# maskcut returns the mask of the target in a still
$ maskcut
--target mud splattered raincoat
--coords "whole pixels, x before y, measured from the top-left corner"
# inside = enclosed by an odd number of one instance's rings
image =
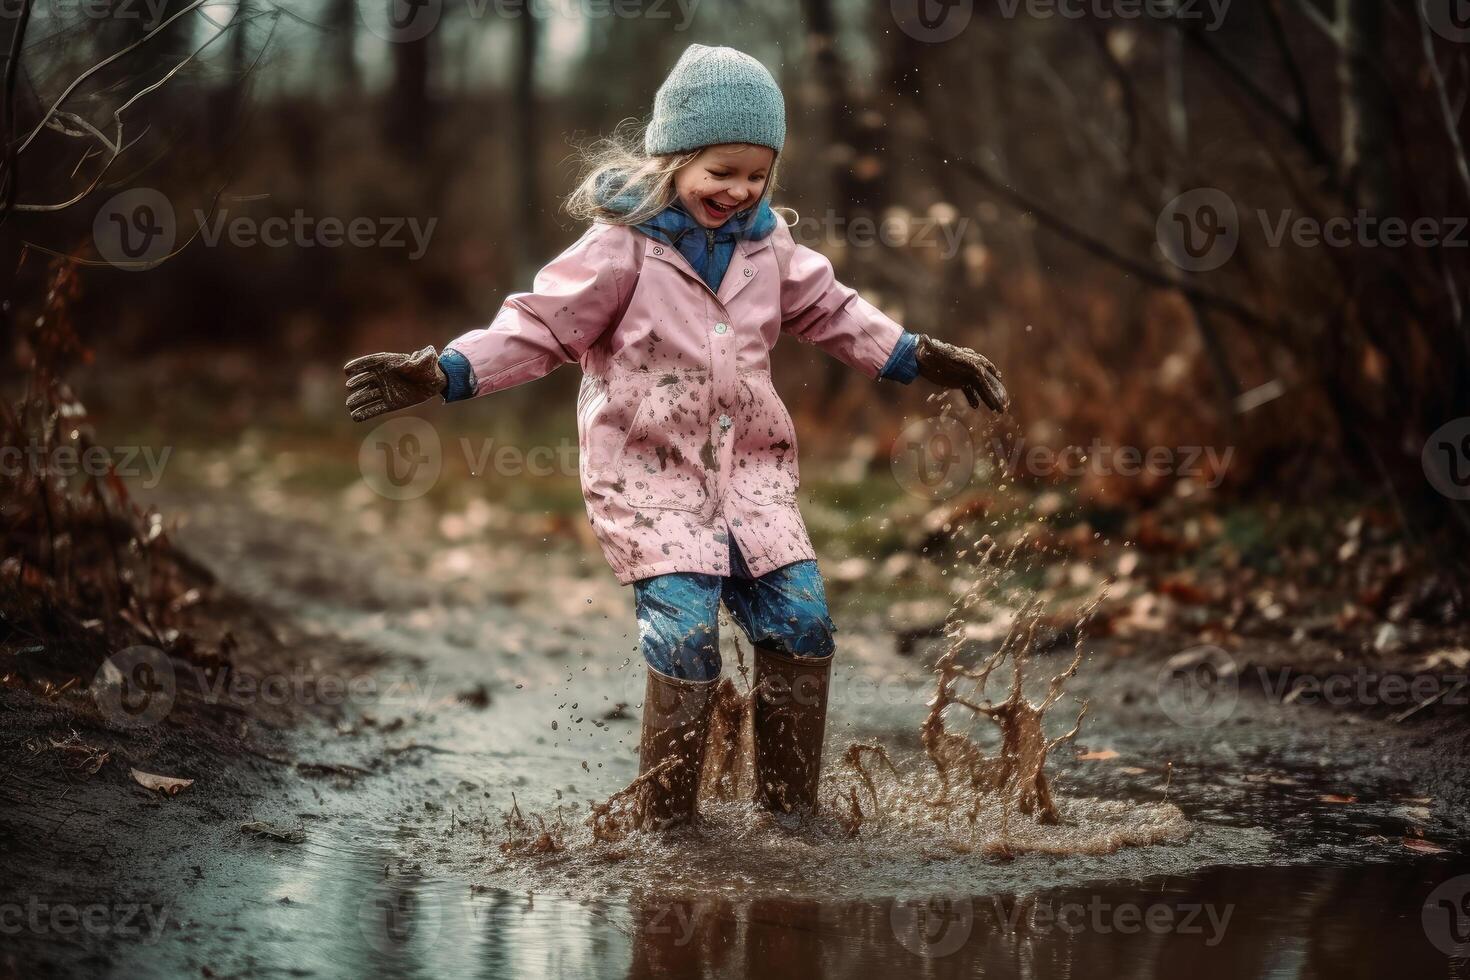
[[[717,292],[712,292],[677,249],[625,225],[597,224],[537,274],[532,291],[510,295],[492,324],[455,338],[447,347],[470,361],[476,397],[542,377],[561,365],[576,361],[584,372],[577,407],[581,485],[591,525],[620,583],[673,572],[730,575],[729,534],[733,534],[751,574],[758,577],[789,563],[816,557],[795,499],[799,481],[796,436],[790,414],[772,384],[770,352],[784,332],[814,345],[872,378],[878,377],[904,332],[897,323],[835,279],[830,261],[797,242],[780,220],[772,235],[738,242]]]

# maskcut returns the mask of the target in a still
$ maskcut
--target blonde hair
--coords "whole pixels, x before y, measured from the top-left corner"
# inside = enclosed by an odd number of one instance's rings
[[[564,202],[565,210],[576,219],[610,224],[635,225],[652,218],[673,202],[677,195],[674,182],[675,174],[699,156],[703,148],[675,153],[650,155],[643,150],[645,124],[635,119],[626,119],[619,123],[611,135],[577,149],[580,162],[577,186]],[[768,202],[777,184],[779,152],[771,166],[760,201]],[[626,196],[637,201],[631,208],[612,208],[609,202]]]

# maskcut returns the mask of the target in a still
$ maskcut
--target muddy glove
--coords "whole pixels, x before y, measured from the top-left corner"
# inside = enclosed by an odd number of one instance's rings
[[[995,413],[1004,413],[1009,405],[1009,396],[1002,382],[1000,373],[993,363],[982,355],[970,349],[953,345],[925,335],[919,335],[915,353],[919,375],[939,386],[961,390],[972,408],[978,408],[981,400]]]
[[[366,421],[382,414],[411,406],[444,392],[448,382],[447,376],[439,365],[436,347],[430,346],[411,354],[385,352],[367,355],[348,362],[344,367],[350,392],[345,404],[355,421]]]

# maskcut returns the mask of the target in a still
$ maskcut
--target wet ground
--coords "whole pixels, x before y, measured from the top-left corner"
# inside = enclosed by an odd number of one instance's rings
[[[1156,662],[1098,645],[1067,690],[1092,704],[1081,738],[1051,761],[1063,818],[1073,826],[1155,830],[1165,843],[1070,856],[1030,852],[1005,857],[964,841],[992,841],[994,827],[925,821],[879,804],[856,839],[824,825],[799,834],[736,803],[714,808],[704,829],[600,849],[584,839],[587,810],[634,776],[642,668],[636,657],[630,599],[592,553],[561,545],[493,547],[471,526],[454,547],[414,548],[411,522],[382,538],[336,529],[332,510],[219,494],[169,502],[186,523],[179,537],[234,589],[276,611],[315,679],[301,695],[330,704],[278,736],[287,750],[234,772],[171,772],[197,781],[172,799],[105,779],[56,789],[12,775],[3,788],[23,877],[7,885],[12,968],[126,976],[641,976],[645,975],[1159,977],[1463,976],[1470,915],[1466,820],[1440,789],[1462,771],[1444,732],[1241,695],[1160,702]],[[913,779],[924,768],[917,730],[933,688],[930,649],[902,657],[863,603],[836,601],[840,656],[828,732],[829,758],[854,741],[880,740]],[[559,847],[549,854],[504,853],[512,807],[534,838],[544,829]],[[64,906],[101,911],[95,928],[68,928],[50,913]],[[1038,676],[1066,664],[1066,648],[1038,658]],[[373,667],[352,666],[348,649],[381,652]],[[1069,728],[1076,708],[1062,703],[1053,735]]]

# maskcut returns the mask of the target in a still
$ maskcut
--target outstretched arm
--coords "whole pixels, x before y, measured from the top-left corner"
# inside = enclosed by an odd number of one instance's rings
[[[871,378],[878,378],[889,361],[905,332],[902,327],[852,289],[837,280],[829,259],[814,250],[794,242],[788,229],[778,224],[774,245],[782,275],[781,294],[782,329],[806,343],[812,344]]]
[[[441,360],[454,388],[457,375],[468,365],[469,396],[480,396],[542,377],[563,364],[577,361],[616,320],[626,306],[636,275],[638,248],[636,233],[622,226],[596,225],[536,275],[532,291],[511,294],[490,326],[472,330],[450,342]]]
[[[451,341],[441,356],[431,346],[413,354],[373,354],[346,364],[349,389],[348,408],[355,420],[364,421],[441,394],[447,402],[478,396],[540,378],[561,365],[577,360],[616,320],[627,301],[629,289],[636,275],[636,245],[627,229],[598,224],[537,274],[532,291],[510,294],[490,326],[472,330]]]
[[[973,408],[984,402],[993,412],[1005,412],[1010,402],[996,365],[975,351],[907,331],[835,277],[830,260],[811,249],[793,242],[787,229],[778,226],[776,247],[783,274],[781,298],[783,329],[872,377],[910,383],[917,375],[946,388],[961,390]]]

